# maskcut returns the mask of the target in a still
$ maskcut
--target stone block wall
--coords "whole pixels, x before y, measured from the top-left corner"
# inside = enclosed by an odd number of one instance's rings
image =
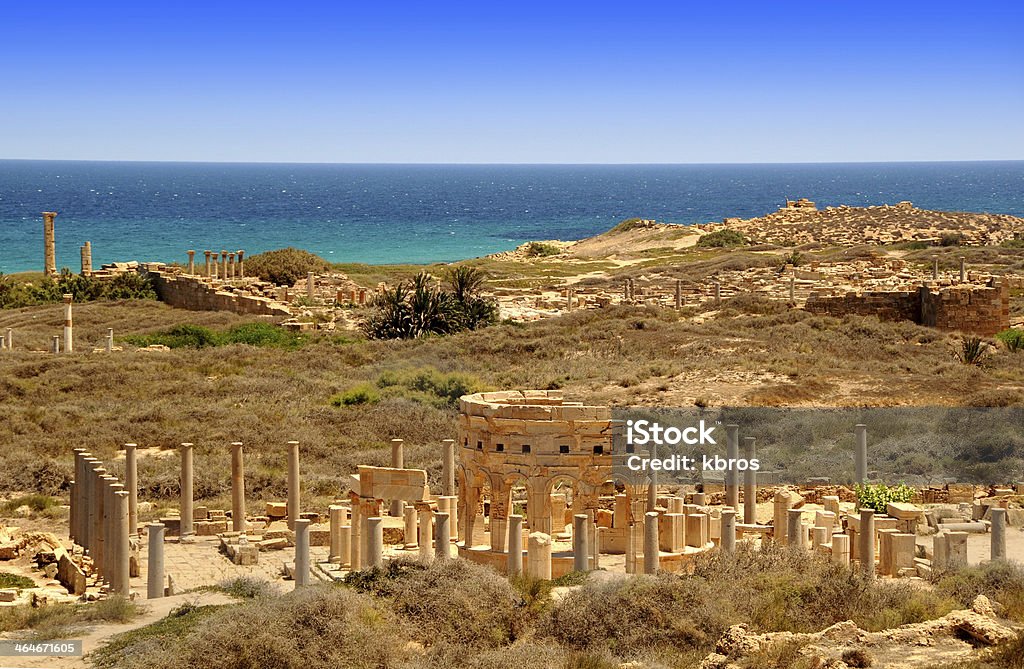
[[[157,295],[160,300],[174,307],[202,311],[230,311],[238,314],[286,317],[291,315],[289,308],[285,305],[265,297],[230,291],[212,280],[204,277],[181,275],[161,267],[149,265],[140,269],[140,273],[152,280]]]
[[[844,296],[821,296],[812,294],[807,300],[805,308],[813,313],[841,316],[846,314],[875,315],[884,320],[909,320],[916,323],[949,331],[958,331],[985,336],[990,336],[1009,327],[1009,291],[1007,282],[994,280],[988,285],[960,285],[941,287],[922,286],[917,291],[880,291],[848,294]]]

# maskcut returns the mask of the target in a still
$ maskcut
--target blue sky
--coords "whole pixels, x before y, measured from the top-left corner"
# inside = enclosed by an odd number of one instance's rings
[[[5,3],[0,22],[0,158],[337,162],[642,163],[1024,159],[1024,6],[1020,3],[867,2],[647,3],[390,3],[380,8],[364,2],[94,2]]]

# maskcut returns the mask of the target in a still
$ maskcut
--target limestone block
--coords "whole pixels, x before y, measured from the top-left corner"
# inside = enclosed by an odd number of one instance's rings
[[[309,527],[309,540],[310,546],[330,546],[330,530],[329,525],[323,524],[320,524]]]
[[[273,520],[287,518],[287,502],[268,502],[266,505],[266,515]]]

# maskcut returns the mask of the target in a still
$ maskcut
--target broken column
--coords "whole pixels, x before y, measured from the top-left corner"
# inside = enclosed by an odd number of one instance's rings
[[[114,339],[113,328],[108,328],[107,335],[105,339],[105,351],[112,354],[113,350]]]
[[[64,326],[63,330],[64,342],[64,353],[73,353],[73,338],[72,315],[72,305],[73,295],[69,294],[63,294],[64,310]]]
[[[960,282],[962,283],[966,281],[966,259],[964,256],[960,256],[959,261],[959,268]]]
[[[164,540],[165,526],[161,523],[150,523],[148,527],[148,552],[147,575],[147,598],[152,599],[164,597]]]
[[[205,257],[205,274],[207,278],[212,278],[212,272],[211,257],[212,253],[209,249],[204,251]]]
[[[933,258],[932,277],[933,280],[937,280],[939,275],[939,262],[938,258]]]
[[[528,544],[527,565],[530,578],[550,580],[552,575],[551,568],[551,561],[552,541],[549,535],[539,532],[532,532],[528,538]]]
[[[1007,509],[994,507],[990,510],[991,516],[991,536],[990,559],[994,561],[1006,559],[1006,533]]]
[[[850,536],[843,534],[833,534],[831,543],[832,549],[831,558],[833,562],[844,565],[848,565],[850,560]]]
[[[656,574],[659,568],[659,514],[655,511],[650,511],[645,514],[644,539],[644,574]]]
[[[180,522],[179,537],[183,538],[194,534],[193,523],[193,444],[187,442],[180,445],[181,460],[180,483],[180,497],[179,508]]]
[[[7,328],[6,333],[6,346],[8,351],[13,351],[13,328]]]
[[[875,573],[875,534],[874,509],[866,508],[860,509],[860,520],[859,535],[860,545],[858,551],[861,564],[861,568],[864,574],[869,577],[874,577]]]
[[[287,496],[287,522],[289,529],[294,529],[294,522],[299,518],[300,508],[300,482],[299,459],[299,441],[288,441],[287,446],[287,483],[288,487]]]
[[[442,466],[442,494],[446,496],[456,495],[455,484],[455,440],[451,439],[443,439],[442,444],[443,457]]]
[[[855,429],[855,483],[862,484],[867,481],[867,461],[867,426],[863,424],[856,424]]]
[[[451,557],[450,524],[450,514],[446,512],[439,512],[435,514],[435,555],[437,559],[447,559]]]
[[[404,521],[404,549],[409,550],[414,550],[418,547],[417,534],[417,513],[414,507],[411,505],[405,507],[403,511]]]
[[[584,572],[588,571],[587,546],[587,516],[584,514],[575,514],[573,517],[573,534],[572,538],[573,556],[573,570],[579,572]]]
[[[44,223],[44,271],[47,276],[52,277],[57,277],[57,272],[55,254],[55,237],[54,220],[58,212],[42,212]]]
[[[231,447],[232,519],[232,531],[244,533],[246,529],[246,513],[244,479],[243,442],[232,442]]]
[[[137,463],[137,445],[133,443],[127,443],[124,445],[125,451],[125,486],[128,493],[128,505],[129,533],[134,536],[138,534],[138,486]]]
[[[296,519],[294,523],[295,541],[294,580],[296,589],[308,585],[310,577],[310,543],[309,534],[310,520],[306,519]]]
[[[244,250],[237,250],[237,259],[238,267],[237,265],[238,274],[238,278],[244,278]]]
[[[508,544],[508,549],[507,572],[509,576],[516,576],[522,573],[523,568],[522,551],[522,532],[523,516],[516,514],[512,514],[508,516],[508,529],[509,533]]]
[[[716,281],[714,283],[714,305],[721,305],[721,286],[720,282]]]
[[[966,567],[968,563],[967,546],[968,532],[948,532],[946,536],[948,563],[948,568],[954,569]]]
[[[307,272],[307,280],[306,285],[307,297],[310,301],[314,299],[315,291],[315,277],[314,272],[309,271],[311,272]]]
[[[187,250],[188,260],[188,275],[195,275],[195,250]]]
[[[757,498],[756,471],[749,466],[744,472],[744,522],[748,524],[756,524],[756,508]],[[754,437],[746,437],[744,440],[744,455],[749,464],[756,456],[756,441]]]
[[[789,543],[789,514],[793,504],[792,496],[788,490],[782,489],[777,492],[774,497],[773,532],[774,540],[781,545]]]
[[[421,563],[428,564],[433,561],[434,557],[433,524],[433,513],[428,505],[424,504],[418,508],[419,520],[419,558]]]
[[[788,517],[787,526],[787,541],[788,545],[794,548],[805,548],[805,537],[806,533],[802,521],[802,509],[789,509],[787,513]]]
[[[725,505],[731,507],[737,511],[740,509],[739,500],[739,472],[734,466],[739,457],[739,438],[738,434],[739,426],[735,424],[728,424],[726,427],[726,441],[727,455],[730,465],[725,474]]]
[[[379,517],[371,517],[367,519],[367,528],[366,551],[367,557],[366,562],[366,566],[370,568],[381,568],[383,565],[383,518]]]
[[[736,511],[730,508],[728,508],[722,511],[721,518],[721,546],[723,551],[730,554],[735,552],[736,548]]]
[[[333,563],[339,564],[344,562],[342,547],[342,527],[345,521],[345,507],[341,505],[333,504],[328,507],[329,517],[329,524],[330,546],[328,560]]]
[[[403,439],[391,439],[391,467],[397,469],[404,469],[404,444]],[[389,510],[389,514],[393,517],[403,517],[405,503],[401,500],[391,500]]]
[[[51,351],[54,355],[60,353],[60,335],[53,335],[51,343]]]
[[[674,305],[677,310],[682,307],[682,281],[678,278],[675,283],[675,298]]]

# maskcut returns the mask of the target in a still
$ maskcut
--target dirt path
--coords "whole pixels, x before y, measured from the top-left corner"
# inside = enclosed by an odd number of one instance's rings
[[[165,617],[173,609],[185,603],[200,605],[212,605],[232,603],[235,599],[218,592],[195,592],[144,602],[145,612],[128,623],[118,624],[102,624],[89,626],[74,634],[72,638],[82,640],[84,654],[87,655],[103,646],[113,636],[151,624]],[[79,668],[88,666],[83,657],[28,657],[22,658],[0,657],[0,667],[9,668],[34,668],[57,669]]]

